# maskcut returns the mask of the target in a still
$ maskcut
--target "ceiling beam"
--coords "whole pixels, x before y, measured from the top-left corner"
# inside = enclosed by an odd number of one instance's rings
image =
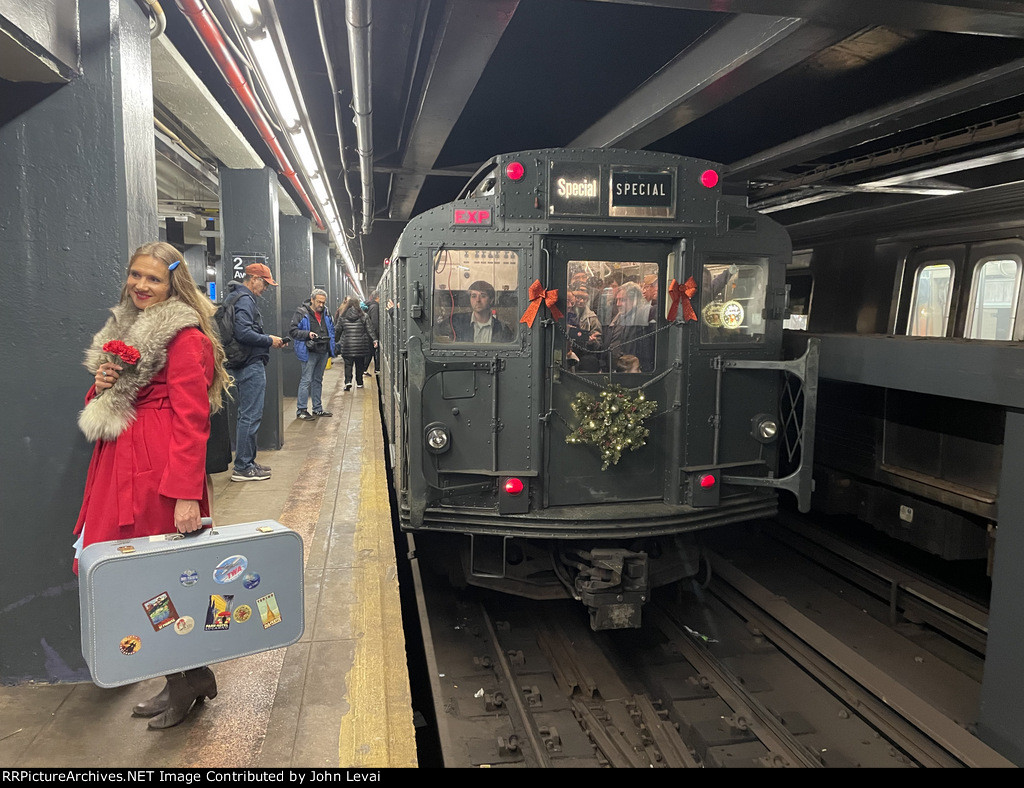
[[[1018,3],[1001,0],[822,0],[591,0],[591,2],[607,2],[685,10],[721,12],[735,14],[763,14],[777,16],[797,17],[839,27],[853,26],[858,27],[883,25],[901,30],[917,30],[1002,37],[1024,38],[1024,8]]]
[[[402,173],[396,173],[393,179],[389,215],[392,219],[408,219],[411,215],[427,174],[431,170],[468,101],[518,5],[519,0],[447,0],[443,20],[429,63],[421,101],[412,124],[401,165]]]
[[[861,113],[728,165],[725,172],[730,180],[749,179],[775,172],[838,150],[865,143],[996,102],[1024,95],[1024,58],[977,74],[960,81]]]
[[[798,18],[741,15],[730,19],[684,50],[613,109],[570,143],[570,147],[619,147],[641,149],[733,100],[796,64],[851,35],[855,30],[825,28]]]

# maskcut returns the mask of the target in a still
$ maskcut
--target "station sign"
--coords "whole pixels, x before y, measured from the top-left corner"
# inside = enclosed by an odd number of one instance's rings
[[[261,254],[254,254],[242,253],[230,255],[231,263],[232,280],[240,281],[245,277],[244,269],[249,265],[255,263],[261,263],[269,266],[267,255]]]

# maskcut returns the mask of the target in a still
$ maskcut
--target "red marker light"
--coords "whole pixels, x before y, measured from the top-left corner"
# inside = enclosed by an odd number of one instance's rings
[[[505,171],[506,175],[510,180],[517,181],[523,178],[525,174],[525,168],[520,162],[514,161],[508,164]]]
[[[702,172],[700,176],[700,183],[707,188],[712,188],[718,184],[719,176],[717,172],[709,169]]]
[[[706,474],[700,478],[699,484],[703,488],[709,488],[713,487],[716,483],[716,478],[710,474]]]
[[[519,478],[509,478],[504,485],[506,493],[513,495],[518,495],[524,490],[524,484]]]

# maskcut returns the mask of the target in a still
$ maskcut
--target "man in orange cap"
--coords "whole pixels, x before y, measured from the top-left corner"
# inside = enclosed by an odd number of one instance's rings
[[[237,292],[234,315],[234,335],[239,344],[248,350],[248,355],[239,368],[232,370],[237,391],[237,407],[236,452],[231,480],[239,482],[270,479],[270,468],[256,463],[256,440],[263,413],[266,387],[266,374],[265,367],[269,360],[269,349],[283,347],[283,338],[265,333],[256,300],[270,286],[278,286],[269,267],[262,263],[252,263],[244,268],[245,275],[241,282],[232,281],[228,285],[229,299]]]

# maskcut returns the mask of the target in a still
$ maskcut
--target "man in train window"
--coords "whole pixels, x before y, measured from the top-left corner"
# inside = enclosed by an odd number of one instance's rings
[[[483,280],[477,280],[468,287],[471,313],[461,313],[452,316],[451,321],[455,342],[480,343],[508,343],[514,340],[515,333],[512,328],[498,320],[494,314],[495,290],[491,284]]]

